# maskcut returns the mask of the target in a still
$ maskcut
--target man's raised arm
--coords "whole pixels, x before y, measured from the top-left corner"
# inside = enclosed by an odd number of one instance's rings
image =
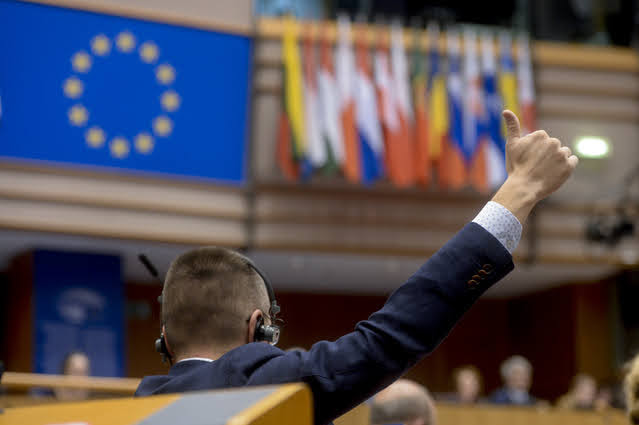
[[[540,130],[521,138],[518,119],[511,111],[504,111],[508,132],[506,159],[509,176],[492,200],[472,222],[467,225],[423,265],[420,269],[392,294],[382,308],[357,325],[355,330],[333,342],[322,341],[316,344],[307,352],[291,352],[268,361],[251,376],[249,384],[284,382],[299,380],[307,382],[313,390],[316,424],[324,424],[360,403],[392,382],[440,343],[479,296],[513,268],[511,253],[519,240],[521,226],[536,203],[557,189],[567,180],[577,163],[577,158],[557,140]],[[316,312],[318,321],[331,312]]]

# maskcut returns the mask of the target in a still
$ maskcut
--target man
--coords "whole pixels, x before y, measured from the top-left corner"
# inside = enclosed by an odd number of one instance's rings
[[[520,239],[521,226],[536,203],[556,190],[567,180],[578,161],[567,148],[541,130],[520,138],[519,121],[511,111],[504,111],[508,134],[506,161],[509,177],[493,198],[472,222],[468,224],[389,297],[383,308],[358,324],[353,332],[332,342],[320,341],[306,352],[285,352],[271,345],[260,343],[255,331],[262,320],[269,325],[269,299],[264,282],[243,257],[231,251],[215,248],[204,248],[183,254],[172,263],[164,284],[162,314],[165,347],[174,363],[167,375],[144,378],[135,394],[144,395],[301,381],[308,384],[313,394],[316,425],[325,424],[361,403],[390,384],[440,343],[483,292],[513,269],[511,253]],[[322,313],[309,308],[309,314],[321,317]]]
[[[78,351],[72,351],[65,356],[62,365],[62,374],[67,376],[86,377],[90,375],[90,361],[88,357],[85,353]],[[90,394],[87,389],[59,388],[54,389],[54,394],[57,399],[61,401],[79,401],[88,399]]]
[[[537,400],[529,394],[532,377],[532,366],[526,358],[516,355],[509,358],[502,363],[500,370],[504,386],[496,391],[491,397],[491,401],[496,404],[521,405],[533,405],[537,403]]]
[[[436,425],[436,421],[435,406],[433,400],[425,387],[413,381],[405,379],[400,379],[389,386],[380,392],[375,396],[371,405],[371,425],[387,425],[391,424],[414,425]]]

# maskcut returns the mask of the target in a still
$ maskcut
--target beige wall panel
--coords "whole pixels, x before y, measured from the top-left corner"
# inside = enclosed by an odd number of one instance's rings
[[[218,26],[221,30],[229,30],[239,32],[252,32],[252,0],[182,0],[178,1],[170,0],[34,0],[39,2],[57,5],[97,11],[158,21],[174,22],[188,25],[212,27]]]
[[[134,211],[108,208],[0,198],[0,228],[54,232],[95,236],[190,244],[216,244],[232,246],[241,246],[245,244],[244,221],[219,219],[203,217],[187,217],[170,214]]]
[[[538,92],[546,94],[555,94],[568,92],[577,93],[585,93],[625,97],[630,97],[639,95],[639,79],[635,73],[625,72],[603,71],[597,71],[581,69],[571,69],[541,66],[535,67],[535,81]]]
[[[254,156],[252,161],[254,168],[255,174],[257,181],[265,181],[272,180],[276,176],[280,179],[276,161],[277,124],[279,116],[281,112],[280,97],[266,94],[261,94],[256,92],[253,99],[254,104],[253,109],[253,148]]]
[[[280,69],[275,67],[261,67],[256,70],[254,77],[254,84],[257,91],[263,90],[265,88],[281,88],[282,78],[282,73]],[[274,92],[270,94],[272,94],[279,98],[279,92]]]
[[[556,93],[540,92],[537,98],[537,107],[541,117],[553,116],[564,117],[568,120],[581,116],[585,117],[613,123],[617,121],[637,121],[639,118],[639,103],[633,97],[605,96],[600,96],[588,94]]]
[[[314,196],[310,191],[308,197],[279,195],[258,196],[256,207],[256,216],[260,221],[279,220],[289,217],[307,222],[324,222],[332,219],[337,222],[344,221],[352,221],[354,225],[367,223],[372,224],[393,224],[399,227],[403,225],[430,227],[435,223],[461,227],[465,223],[472,219],[482,204],[447,203],[435,201],[404,201],[396,199],[380,199],[373,196],[366,199],[355,198],[350,200],[347,194],[333,198]]]
[[[582,160],[572,177],[551,199],[560,202],[568,202],[575,201],[585,204],[601,201],[615,201],[622,190],[622,181],[625,175],[635,166],[639,157],[639,126],[630,122],[609,122],[581,119],[567,119],[543,115],[540,119],[540,126],[572,148],[576,137],[589,135],[607,138],[611,143],[613,149],[609,158],[600,160]]]
[[[313,249],[320,251],[331,250],[337,252],[356,250],[387,253],[409,251],[416,253],[431,253],[439,249],[455,232],[433,232],[419,231],[412,229],[390,228],[383,228],[372,226],[321,225],[261,224],[256,231],[255,245],[257,249],[263,248],[294,249],[308,250]]]
[[[99,206],[107,206],[221,217],[241,218],[246,216],[246,202],[241,190],[208,185],[184,185],[155,182],[151,180],[127,180],[105,176],[87,176],[55,174],[23,170],[0,169],[0,196],[22,199],[45,200],[61,202],[80,203]]]

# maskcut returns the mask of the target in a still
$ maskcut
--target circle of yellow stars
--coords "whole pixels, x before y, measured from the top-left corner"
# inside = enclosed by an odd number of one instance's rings
[[[106,34],[97,34],[89,41],[90,50],[78,50],[71,57],[71,66],[75,74],[65,79],[62,86],[64,95],[74,102],[67,112],[69,123],[73,126],[80,128],[85,128],[84,135],[85,142],[90,148],[97,149],[107,146],[111,156],[117,159],[123,159],[129,156],[132,149],[141,154],[149,154],[153,151],[157,138],[166,138],[172,133],[174,126],[173,121],[167,114],[177,111],[181,104],[181,97],[175,90],[170,87],[176,80],[176,72],[172,65],[166,62],[158,63],[160,56],[160,51],[157,45],[152,41],[145,41],[138,45],[138,41],[132,32],[125,30],[117,34],[112,40]],[[160,107],[164,112],[151,120],[150,131],[141,131],[134,136],[131,141],[122,135],[115,135],[111,138],[104,129],[98,125],[89,125],[90,113],[81,100],[85,92],[85,83],[80,77],[89,73],[94,65],[94,58],[107,58],[113,50],[123,54],[133,54],[136,50],[140,60],[146,64],[153,65],[156,82],[165,89],[159,97]]]

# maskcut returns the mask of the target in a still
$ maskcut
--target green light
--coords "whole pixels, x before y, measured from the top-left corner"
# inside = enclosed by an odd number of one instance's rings
[[[583,158],[604,158],[610,155],[610,145],[608,141],[599,137],[588,136],[579,138],[574,144],[576,156]]]

